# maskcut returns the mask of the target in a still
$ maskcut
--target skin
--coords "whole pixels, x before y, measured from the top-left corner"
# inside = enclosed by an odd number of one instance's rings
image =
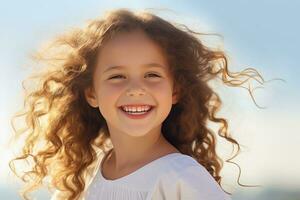
[[[110,156],[104,161],[102,170],[106,177],[119,177],[127,174],[164,155],[179,151],[164,138],[161,132],[161,127],[163,122],[167,117],[173,104],[177,103],[177,94],[173,89],[173,80],[170,72],[168,63],[160,46],[155,43],[141,30],[137,30],[127,33],[120,33],[110,40],[106,42],[97,56],[97,62],[95,71],[93,75],[93,87],[89,88],[84,92],[88,103],[93,107],[97,107],[105,119],[107,123],[113,146],[113,150]],[[155,105],[154,109],[150,112],[146,118],[140,119],[130,119],[119,109],[119,105],[138,104]],[[159,63],[164,68],[152,67],[144,67],[148,63]],[[105,72],[109,68],[116,65],[121,65],[125,68],[115,69]]]

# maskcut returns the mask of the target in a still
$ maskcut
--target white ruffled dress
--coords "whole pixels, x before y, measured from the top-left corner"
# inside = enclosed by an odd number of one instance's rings
[[[89,183],[83,195],[83,200],[231,200],[230,195],[226,194],[206,169],[190,156],[179,153],[172,153],[154,160],[133,172],[127,175],[117,179],[111,180],[106,179],[102,174],[101,169],[103,159],[99,162]]]

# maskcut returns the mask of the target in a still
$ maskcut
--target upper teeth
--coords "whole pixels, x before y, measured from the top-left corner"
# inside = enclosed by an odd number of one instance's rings
[[[151,107],[152,106],[140,106],[136,107],[126,106],[122,106],[122,108],[126,111],[136,112],[136,111],[140,112],[144,111],[148,111]]]

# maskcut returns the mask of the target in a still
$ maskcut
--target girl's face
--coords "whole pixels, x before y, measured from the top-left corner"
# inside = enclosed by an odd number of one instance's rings
[[[160,46],[155,43],[143,32],[139,30],[127,33],[119,33],[112,39],[106,42],[100,51],[97,58],[97,62],[93,79],[94,89],[87,89],[86,94],[87,100],[91,106],[98,107],[106,121],[110,132],[117,132],[123,134],[127,134],[130,136],[142,136],[154,130],[160,130],[162,122],[166,119],[171,109],[172,105],[176,103],[176,94],[173,95],[173,82],[167,61]],[[154,107],[146,116],[140,119],[132,119],[119,107],[125,105],[153,105]]]

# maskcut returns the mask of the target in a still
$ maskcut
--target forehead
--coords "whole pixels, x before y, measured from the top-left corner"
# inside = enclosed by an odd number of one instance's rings
[[[99,65],[100,70],[103,71],[107,70],[111,65],[134,66],[140,66],[144,65],[148,63],[157,63],[163,66],[168,67],[167,59],[165,53],[161,47],[147,36],[144,32],[140,30],[136,30],[136,31],[120,33],[116,34],[113,38],[105,42],[105,43],[101,48],[97,56],[97,65]]]

